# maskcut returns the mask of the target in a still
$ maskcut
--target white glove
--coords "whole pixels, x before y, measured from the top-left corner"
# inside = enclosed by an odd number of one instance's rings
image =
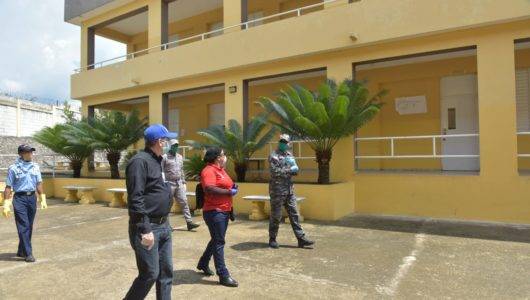
[[[41,205],[41,209],[47,209],[48,205],[47,207],[46,195],[44,194],[40,194],[39,200]]]

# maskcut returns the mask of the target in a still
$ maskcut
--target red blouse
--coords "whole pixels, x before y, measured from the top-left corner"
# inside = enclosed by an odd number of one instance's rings
[[[213,164],[209,164],[202,170],[201,175],[201,184],[204,188],[207,186],[213,186],[225,189],[231,189],[234,183],[224,169],[218,166]],[[203,211],[210,211],[214,210],[228,212],[232,209],[232,195],[226,195],[212,194],[205,191],[204,200]]]

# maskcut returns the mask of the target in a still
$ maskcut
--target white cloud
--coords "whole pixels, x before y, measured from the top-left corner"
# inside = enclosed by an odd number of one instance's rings
[[[8,92],[16,92],[16,93],[20,92],[24,89],[24,85],[21,83],[17,81],[8,79],[3,79],[0,86],[1,88],[2,89]]]
[[[64,0],[0,0],[0,20],[2,20],[2,28],[0,32],[0,40],[3,41],[0,50],[0,90],[9,90],[13,92],[26,93],[41,97],[60,100],[69,99],[70,89],[70,76],[79,65],[80,57],[80,27],[63,22]],[[124,54],[126,50],[122,45],[118,46],[113,42],[106,42],[99,39],[96,42],[96,59],[109,58]]]

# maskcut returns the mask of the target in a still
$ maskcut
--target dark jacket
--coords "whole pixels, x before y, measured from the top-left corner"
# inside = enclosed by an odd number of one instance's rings
[[[127,165],[126,170],[126,182],[128,197],[128,207],[131,223],[136,223],[140,233],[147,233],[151,232],[151,226],[149,218],[156,218],[165,217],[169,214],[172,203],[171,198],[171,187],[164,179],[161,165],[162,157],[155,154],[147,148],[145,151],[141,151],[132,158]]]

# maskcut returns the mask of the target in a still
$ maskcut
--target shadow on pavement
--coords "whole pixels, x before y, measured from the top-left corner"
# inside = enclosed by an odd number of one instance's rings
[[[249,251],[261,249],[265,249],[269,248],[268,243],[260,242],[243,242],[231,246],[230,248],[231,248],[237,251]],[[280,244],[280,248],[298,248],[297,246],[293,245],[284,245]]]
[[[16,256],[16,253],[0,253],[0,261],[24,261],[24,259]]]
[[[422,233],[434,235],[481,239],[530,243],[530,225],[525,225],[481,222],[437,219],[408,217],[390,216],[381,216],[359,215],[354,214],[345,217],[335,222],[310,222],[316,224],[365,229],[414,233]]]
[[[192,284],[214,285],[218,285],[218,281],[207,280],[203,279],[207,276],[199,272],[193,270],[187,269],[182,270],[174,270],[173,275],[173,285]],[[211,276],[215,279],[216,277]]]

